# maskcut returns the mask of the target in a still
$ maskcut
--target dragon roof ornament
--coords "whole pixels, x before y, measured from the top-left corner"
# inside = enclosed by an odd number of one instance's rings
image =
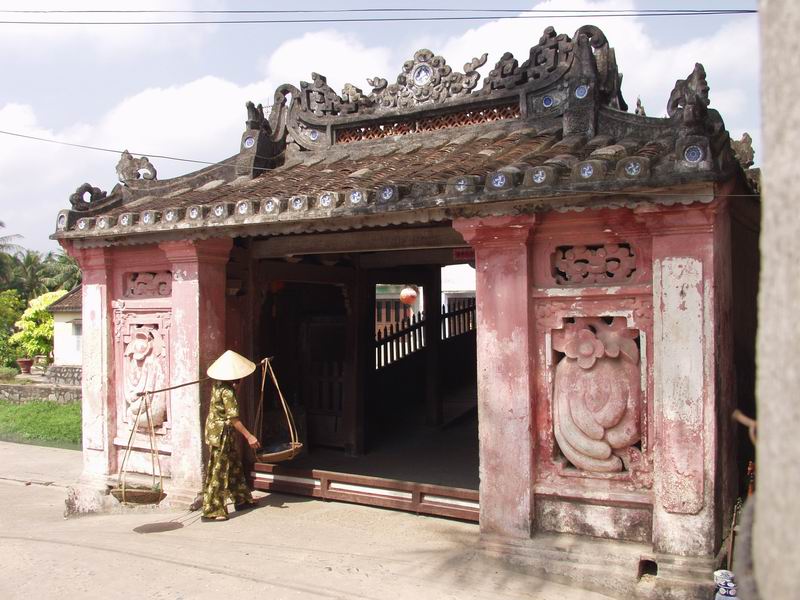
[[[310,82],[301,82],[299,87],[286,83],[276,90],[274,103],[268,120],[273,139],[278,140],[285,130],[297,144],[306,149],[322,148],[334,142],[333,128],[402,117],[416,113],[444,109],[448,106],[470,108],[496,104],[506,97],[509,102],[538,90],[569,86],[568,80],[580,78],[584,83],[592,83],[597,90],[593,95],[599,104],[620,110],[628,110],[620,91],[621,75],[618,71],[614,52],[602,31],[595,26],[587,25],[578,29],[573,37],[556,33],[553,27],[547,27],[536,45],[530,48],[527,59],[521,63],[509,52],[504,53],[482,82],[478,70],[487,63],[487,53],[475,58],[463,66],[463,72],[454,71],[444,58],[427,49],[421,49],[403,64],[401,71],[393,83],[382,77],[373,77],[366,81],[373,89],[368,93],[348,82],[340,94],[329,85],[324,75],[314,72]],[[248,114],[248,125],[254,124],[254,115]]]

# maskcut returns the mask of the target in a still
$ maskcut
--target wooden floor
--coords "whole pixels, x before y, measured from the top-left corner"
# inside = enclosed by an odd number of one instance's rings
[[[275,465],[256,463],[251,474],[255,488],[315,497],[322,499],[348,502],[474,521],[478,521],[478,462],[477,417],[473,410],[441,429],[419,427],[412,430],[405,428],[382,436],[380,442],[362,457],[351,457],[338,450],[316,448],[291,462]]]

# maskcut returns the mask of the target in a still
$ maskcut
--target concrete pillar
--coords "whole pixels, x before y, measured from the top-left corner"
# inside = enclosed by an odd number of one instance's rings
[[[232,241],[227,239],[167,242],[159,244],[171,266],[173,275],[172,304],[171,375],[172,385],[204,378],[206,369],[225,349],[226,339],[225,332],[226,268]],[[185,387],[171,391],[172,414],[176,415],[172,427],[172,443],[173,447],[171,493],[171,501],[184,497],[193,499],[202,486],[203,460],[203,427],[208,408],[211,383],[206,381],[203,385]]]
[[[653,276],[654,395],[653,417],[655,426],[654,469],[653,546],[656,552],[682,556],[712,556],[720,544],[724,509],[730,505],[734,449],[721,443],[718,419],[730,421],[733,405],[730,359],[733,347],[729,331],[729,278],[723,264],[715,264],[716,256],[729,256],[725,211],[716,206],[689,209],[656,211],[645,217],[652,232]]]
[[[529,241],[534,224],[534,217],[490,217],[475,219],[458,219],[453,226],[476,251],[478,400],[480,475],[480,525],[482,534],[495,535],[507,538],[530,538],[532,530],[533,510],[533,482],[532,387],[531,266]]]
[[[800,443],[797,438],[800,425],[800,325],[790,312],[797,307],[800,296],[800,214],[797,203],[797,158],[800,154],[800,104],[798,100],[800,81],[794,75],[800,54],[800,39],[787,33],[800,28],[800,3],[787,1],[761,0],[759,11],[761,25],[762,109],[764,118],[762,177],[763,208],[757,354],[757,394],[758,426],[756,500],[753,542],[755,576],[761,599],[788,598],[797,593],[795,582],[800,562],[798,531],[800,527]]]
[[[116,410],[111,391],[114,375],[114,367],[110,310],[111,306],[112,262],[111,250],[104,248],[85,249],[75,250],[67,247],[68,252],[78,261],[82,271],[82,321],[83,325],[82,344],[82,425],[83,467],[80,483],[104,489],[106,481],[104,477],[116,473],[116,455],[113,444],[114,430],[108,425],[116,420]]]

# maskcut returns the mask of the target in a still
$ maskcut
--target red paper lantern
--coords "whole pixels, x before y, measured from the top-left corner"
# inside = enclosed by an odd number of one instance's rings
[[[413,305],[416,301],[418,296],[417,291],[413,288],[407,285],[400,293],[400,300],[403,304],[408,305]]]

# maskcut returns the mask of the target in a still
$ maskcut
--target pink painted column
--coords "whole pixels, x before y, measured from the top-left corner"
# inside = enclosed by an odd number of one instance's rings
[[[65,250],[78,261],[82,271],[82,321],[83,325],[82,350],[82,444],[83,468],[79,483],[104,490],[107,476],[116,472],[116,461],[113,443],[113,428],[109,426],[116,418],[111,387],[114,375],[113,350],[110,311],[112,271],[112,251],[106,248],[78,249],[65,246]]]
[[[230,239],[215,240],[166,242],[159,245],[171,265],[173,277],[172,294],[172,336],[170,349],[172,360],[171,385],[203,378],[208,365],[225,350],[226,266],[232,244]],[[189,386],[171,391],[172,427],[172,463],[171,498],[173,502],[191,501],[202,486],[203,458],[203,425],[208,406],[210,383]]]
[[[532,392],[533,388],[531,306],[531,260],[529,243],[534,224],[534,217],[490,217],[455,221],[453,226],[476,251],[476,268],[478,399],[480,476],[480,525],[482,534],[495,535],[507,538],[530,538],[533,524],[533,477]]]
[[[729,420],[733,405],[730,359],[731,343],[724,320],[729,312],[729,273],[719,256],[730,256],[726,214],[717,206],[657,210],[643,217],[653,233],[654,424],[655,428],[653,534],[653,543],[655,551],[675,555],[712,556],[721,540],[725,508],[730,491],[732,459],[723,456],[734,451],[723,446],[719,437],[719,419]]]

